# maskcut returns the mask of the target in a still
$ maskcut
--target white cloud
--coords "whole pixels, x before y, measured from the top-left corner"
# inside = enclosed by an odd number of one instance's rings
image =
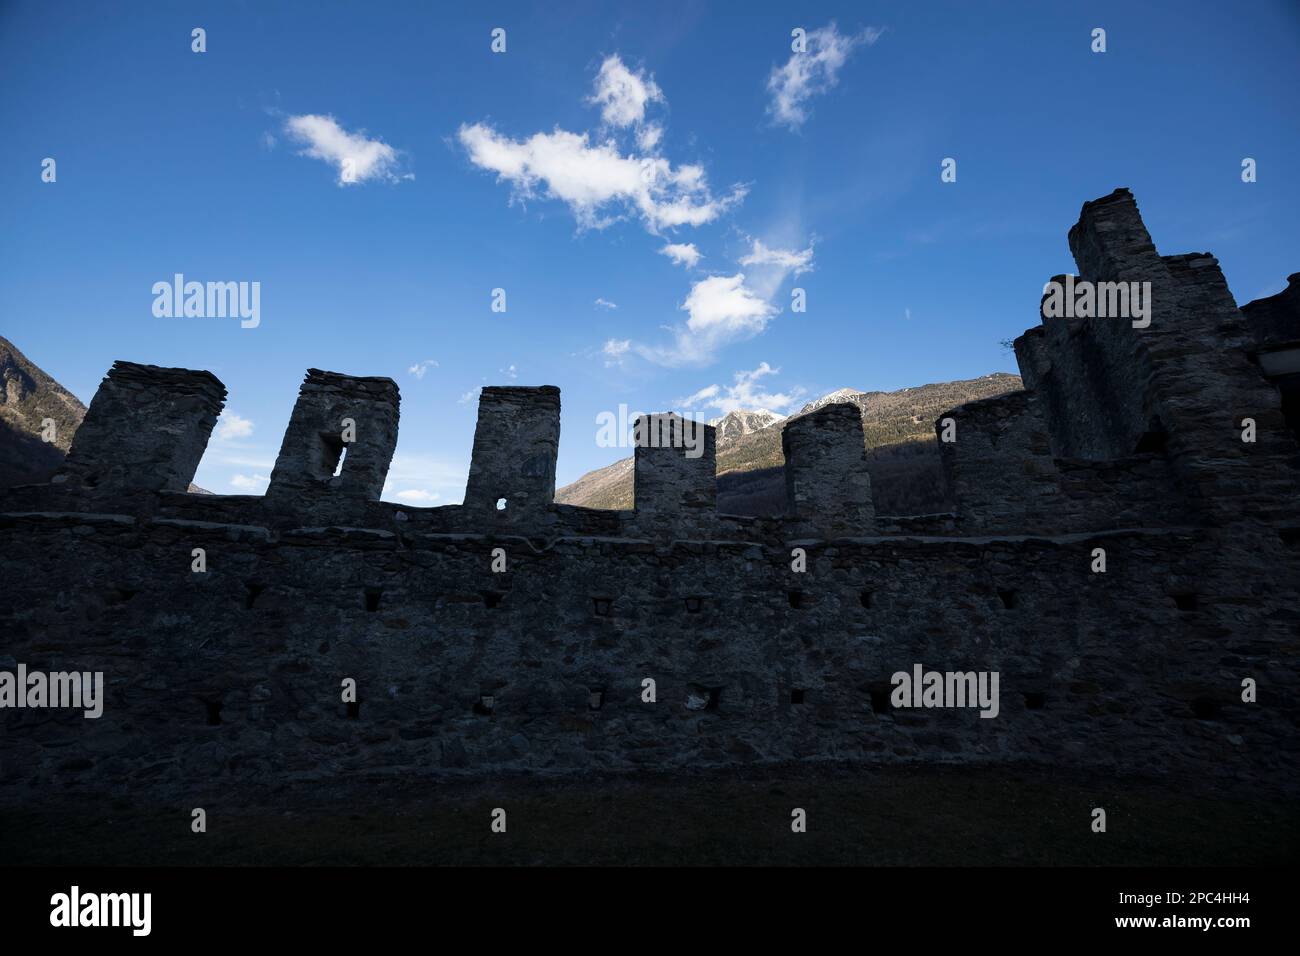
[[[340,186],[378,179],[396,182],[402,179],[414,179],[413,175],[398,173],[398,154],[394,148],[377,139],[370,139],[361,133],[352,133],[342,128],[332,116],[312,114],[289,116],[284,128],[287,135],[307,145],[300,154],[322,160],[338,168]]]
[[[507,367],[508,368],[499,369],[500,374],[504,375],[511,380],[516,380],[518,376],[516,365],[512,364]]]
[[[709,364],[721,347],[761,334],[780,309],[772,303],[786,277],[811,270],[813,266],[813,245],[802,250],[771,247],[756,239],[750,239],[751,251],[739,260],[747,271],[730,276],[715,275],[694,283],[681,309],[690,314],[687,323],[669,329],[674,339],[669,346],[631,345],[632,350],[649,361],[672,367]],[[660,253],[692,266],[699,258],[698,250],[690,244],[669,244],[660,249]]]
[[[512,184],[512,200],[527,200],[540,194],[566,203],[582,228],[604,228],[628,211],[638,215],[651,232],[683,225],[698,226],[712,221],[744,198],[746,188],[736,185],[728,195],[714,198],[708,186],[702,167],[695,165],[674,166],[660,156],[624,155],[614,141],[592,144],[588,136],[557,129],[550,133],[537,133],[524,140],[510,139],[482,122],[459,127],[458,137],[474,165],[497,174],[499,180]]]
[[[253,422],[227,410],[222,415],[215,429],[216,438],[220,441],[236,440],[250,436],[255,428]]]
[[[269,476],[257,474],[252,475],[236,474],[230,478],[229,485],[238,492],[253,493],[264,491],[270,480]]]
[[[812,242],[803,250],[781,246],[769,246],[761,240],[750,238],[750,251],[738,261],[746,267],[749,287],[759,296],[770,300],[775,296],[787,278],[792,274],[797,276],[814,268]],[[777,234],[788,235],[792,233],[791,227],[776,229]]]
[[[426,503],[438,500],[441,496],[437,493],[418,488],[412,488],[394,493],[393,497],[405,502],[412,503]]]
[[[408,368],[408,373],[412,375],[418,379],[422,379],[429,369],[439,367],[439,363],[435,360],[430,359],[418,362]]]
[[[720,390],[720,386],[714,384],[705,387],[685,398],[677,399],[674,404],[684,409],[690,409],[716,396]]]
[[[660,254],[667,256],[676,264],[683,265],[688,268],[693,268],[703,256],[693,243],[668,243],[659,250]]]
[[[436,501],[440,504],[458,503],[462,499],[467,473],[467,462],[452,462],[432,455],[407,453],[399,451],[392,459],[381,498],[385,500],[398,500],[413,504],[428,504]]]
[[[739,264],[744,266],[768,265],[777,267],[786,272],[791,272],[796,276],[812,269],[813,249],[811,245],[806,249],[801,251],[768,248],[761,240],[753,239],[751,252],[739,260]]]
[[[710,385],[685,398],[674,403],[686,411],[695,408],[714,408],[722,415],[738,409],[765,409],[781,414],[787,414],[802,398],[806,390],[799,386],[788,392],[772,392],[764,390],[758,383],[760,378],[780,372],[763,361],[757,368],[750,371],[738,371],[733,374],[734,384],[726,386]]]
[[[213,455],[216,446],[209,446],[209,450],[202,463],[236,467],[267,470],[273,468],[275,461],[273,457],[256,455],[259,449],[253,448],[253,455],[228,454],[219,452]],[[210,460],[207,455],[211,455]]]
[[[480,390],[478,387],[465,392],[461,396],[457,401],[458,404],[468,404],[479,394]]]
[[[635,346],[637,353],[648,360],[665,366],[702,365],[712,361],[718,349],[729,343],[753,337],[763,331],[770,320],[779,310],[745,284],[744,273],[731,276],[712,276],[695,283],[680,309],[690,314],[687,323],[672,329],[674,340],[670,347]]]
[[[806,36],[806,52],[794,52],[783,66],[774,67],[768,79],[767,88],[772,97],[768,110],[776,123],[796,131],[808,118],[807,102],[814,96],[825,92],[837,85],[839,72],[855,48],[861,44],[872,45],[884,31],[876,28],[868,28],[855,35],[841,35],[834,22],[825,27],[808,32]]]
[[[651,77],[647,77],[643,68],[633,72],[626,67],[618,55],[614,54],[605,58],[595,80],[594,91],[588,102],[600,106],[602,119],[608,126],[618,127],[639,126],[644,122],[647,103],[666,102],[662,92]]]
[[[614,310],[618,308],[617,304],[602,298],[597,298],[594,303],[598,307]]]
[[[631,348],[631,340],[617,340],[611,339],[606,341],[601,351],[605,357],[605,366],[610,367],[622,364],[624,358]]]
[[[649,153],[653,152],[661,141],[663,134],[663,129],[660,125],[651,123],[639,128],[636,135],[637,145],[642,152]]]

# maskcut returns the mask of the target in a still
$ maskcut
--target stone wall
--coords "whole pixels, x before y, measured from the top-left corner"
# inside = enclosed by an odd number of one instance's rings
[[[782,437],[787,494],[787,513],[808,528],[830,536],[870,532],[874,527],[874,511],[870,478],[867,468],[861,416],[856,406],[848,403],[832,403],[789,421],[784,427]]]
[[[328,510],[339,499],[373,500],[380,496],[396,444],[399,413],[399,394],[396,384],[387,378],[359,378],[310,368],[300,391],[271,476],[267,494],[276,508],[288,512]]]
[[[94,497],[126,497],[160,491],[185,491],[193,477],[225,400],[226,388],[209,372],[147,366],[118,360],[103,380],[77,431],[63,466],[53,480],[82,495]]]
[[[202,780],[299,782],[352,772],[454,774],[699,768],[784,761],[1034,761],[1153,771],[1178,769],[1294,787],[1300,718],[1300,536],[1296,450],[1273,384],[1247,352],[1256,346],[1209,256],[1159,257],[1126,190],[1086,205],[1070,239],[1084,276],[1149,277],[1158,289],[1150,328],[1094,319],[1042,325],[1016,342],[1027,390],[951,410],[955,440],[939,444],[957,505],[955,514],[875,518],[863,457],[862,422],[853,406],[831,405],[787,423],[783,442],[792,513],[763,519],[716,514],[713,429],[703,426],[699,457],[670,442],[636,448],[636,508],[604,512],[553,503],[560,395],[554,387],[483,389],[465,504],[423,509],[378,500],[397,432],[398,396],[393,382],[310,370],[295,407],[266,497],[183,494],[225,395],[211,374],[117,363],[99,391],[59,481],[1,492],[0,669],[104,671],[108,690],[101,719],[55,710],[3,710],[0,803],[39,799],[48,787],[173,795]],[[927,670],[999,673],[999,716],[987,720],[975,709],[899,709],[891,702],[891,675],[920,665]],[[1259,441],[1243,444],[1237,417],[1256,418]],[[1241,700],[1244,679],[1258,682],[1258,701]],[[355,442],[342,441],[343,418],[354,420]]]

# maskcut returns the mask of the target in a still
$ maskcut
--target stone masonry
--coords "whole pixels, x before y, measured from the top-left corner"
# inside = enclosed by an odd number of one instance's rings
[[[1212,255],[1160,256],[1127,189],[1085,204],[1068,238],[1082,280],[1152,282],[1152,319],[1145,329],[1119,318],[1045,318],[1015,342],[1026,390],[952,409],[936,423],[944,464],[958,509],[944,516],[875,515],[857,410],[836,404],[789,422],[784,435],[789,513],[773,519],[718,514],[714,500],[714,430],[705,427],[698,457],[672,446],[636,448],[636,508],[601,512],[553,503],[561,401],[556,387],[483,389],[464,505],[420,509],[378,500],[398,433],[398,391],[391,380],[308,371],[265,497],[185,494],[226,394],[210,373],[115,363],[53,482],[0,492],[0,670],[103,671],[107,697],[99,720],[66,710],[4,709],[0,804],[39,800],[44,788],[170,795],[204,784],[324,780],[341,773],[468,774],[705,768],[794,761],[1028,761],[1153,772],[1175,769],[1294,786],[1300,741],[1300,453],[1295,438],[1300,319],[1293,291],[1238,309]],[[895,709],[890,676],[919,664],[937,671],[997,671],[1002,679],[996,720],[969,709]],[[1241,698],[1245,679],[1258,684],[1254,703]],[[351,678],[359,699],[341,696]]]

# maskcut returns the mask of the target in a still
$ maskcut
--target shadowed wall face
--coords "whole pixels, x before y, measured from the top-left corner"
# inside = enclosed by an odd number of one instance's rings
[[[1157,449],[1168,455],[1174,475],[1190,504],[1215,522],[1230,522],[1246,516],[1293,520],[1300,516],[1288,487],[1293,487],[1294,469],[1286,462],[1295,452],[1294,439],[1286,426],[1281,397],[1247,354],[1252,329],[1232,298],[1216,259],[1206,252],[1161,257],[1155,249],[1130,190],[1121,189],[1084,205],[1078,223],[1069,231],[1069,244],[1083,279],[1098,282],[1149,283],[1149,326],[1136,328],[1127,318],[1095,318],[1044,323],[1055,371],[1037,381],[1028,369],[1025,383],[1034,389],[1050,386],[1076,393],[1052,406],[1073,408],[1066,435],[1093,437],[1064,450],[1079,457],[1113,459]],[[1241,440],[1246,419],[1256,423],[1259,435],[1252,441]],[[1058,438],[1064,418],[1056,414],[1049,419]],[[1100,427],[1078,427],[1086,416],[1100,419]]]
[[[716,503],[716,432],[712,426],[671,413],[660,413],[640,416],[635,424],[634,505],[637,515],[712,517]]]
[[[178,802],[213,768],[250,781],[277,773],[574,771],[694,768],[791,760],[1031,760],[1220,774],[1263,782],[1293,781],[1298,691],[1294,657],[1300,561],[1296,444],[1281,417],[1279,393],[1247,351],[1291,342],[1284,314],[1253,330],[1231,306],[1212,256],[1155,256],[1126,190],[1086,206],[1072,239],[1084,276],[1154,284],[1150,327],[1101,318],[1031,330],[1017,344],[1027,389],[945,411],[937,429],[958,513],[874,520],[858,406],[831,404],[787,423],[782,431],[791,514],[761,518],[714,515],[714,430],[661,414],[635,454],[636,512],[608,512],[552,504],[560,395],[555,388],[485,388],[465,506],[419,509],[333,494],[348,479],[359,494],[378,495],[396,431],[396,387],[389,381],[309,372],[275,473],[274,497],[167,494],[114,485],[93,499],[69,480],[0,491],[0,553],[14,554],[0,588],[0,626],[9,660],[106,673],[107,704],[91,735],[79,713],[0,713],[0,802],[43,788],[79,785],[95,792],[152,792]],[[109,462],[119,483],[142,461],[143,485],[180,486],[220,408],[221,387],[210,375],[119,364],[108,378],[74,447],[70,473]],[[890,699],[893,674],[921,666],[1001,674],[998,717],[963,708],[900,708]],[[1132,447],[1149,412],[1159,413],[1169,438],[1160,448]],[[357,427],[338,479],[332,475],[346,417]],[[1256,418],[1259,440],[1243,443],[1235,417]],[[355,707],[339,699],[341,677],[357,679]],[[1259,705],[1241,695],[1246,676],[1267,690]]]
[[[303,382],[273,471],[267,496],[280,500],[302,496],[315,499],[328,494],[375,501],[380,496],[396,444],[399,413],[398,387],[390,378],[364,378],[311,369]]]
[[[560,429],[560,391],[554,386],[505,386],[482,388],[464,504],[465,509],[484,512],[501,511],[512,518],[522,515],[540,516],[552,503],[555,491],[555,478]]]
[[[150,366],[118,360],[102,382],[74,438],[67,458],[54,482],[76,485],[88,492],[136,493],[163,491],[186,491],[195,473],[227,394],[223,385],[209,372]]]
[[[785,460],[788,513],[793,516],[817,522],[820,528],[829,533],[869,534],[873,531],[875,519],[860,410],[852,403],[834,403],[787,423],[781,436]]]

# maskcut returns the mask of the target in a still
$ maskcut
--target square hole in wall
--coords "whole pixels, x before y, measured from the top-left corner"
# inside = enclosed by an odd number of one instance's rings
[[[316,477],[323,479],[336,476],[341,473],[342,464],[346,447],[340,435],[336,433],[320,433],[319,458],[319,469]]]
[[[792,689],[790,693],[790,703],[793,705],[801,705],[805,704],[806,696],[806,691],[803,689]]]
[[[1191,701],[1191,707],[1193,714],[1197,719],[1206,720],[1214,720],[1219,718],[1221,714],[1221,707],[1218,701],[1208,697],[1199,697]]]
[[[482,595],[485,606],[490,609],[497,608],[500,604],[503,594],[495,591],[483,591]]]
[[[352,701],[346,703],[346,717],[349,719],[358,719],[359,717],[360,701]]]
[[[1017,607],[1018,601],[1018,593],[1013,589],[1000,589],[996,591],[1004,609],[1013,609]]]
[[[604,617],[610,616],[612,609],[612,599],[606,598],[593,598],[593,610],[596,615]]]
[[[498,497],[495,502],[495,508],[499,511],[506,511],[508,502],[506,497]]]
[[[792,609],[801,609],[804,605],[804,594],[802,590],[792,589],[787,592],[787,597],[789,605]]]
[[[873,591],[864,588],[859,595],[861,605],[863,608],[870,609],[873,607]]]
[[[594,711],[601,710],[604,702],[605,692],[604,687],[594,687],[589,689],[588,696],[588,706],[589,710]]]
[[[1046,692],[1034,692],[1024,692],[1024,700],[1026,709],[1036,710],[1045,708]]]
[[[378,611],[382,594],[382,588],[366,588],[364,594],[364,602],[365,610],[372,613]]]
[[[108,591],[105,599],[105,603],[112,605],[124,604],[132,600],[138,593],[136,590],[118,587]]]
[[[871,708],[873,713],[878,714],[888,714],[892,713],[892,706],[890,700],[890,692],[886,690],[871,690],[870,694]]]
[[[686,609],[688,613],[696,614],[702,611],[703,602],[701,598],[697,597],[687,597],[685,600]]]
[[[223,706],[221,702],[217,701],[204,701],[205,709],[205,724],[208,726],[218,726],[222,724],[221,713]]]
[[[1153,429],[1144,433],[1139,439],[1135,448],[1135,454],[1141,454],[1147,453],[1162,454],[1167,450],[1168,433],[1161,429]]]
[[[481,694],[478,700],[473,707],[474,714],[483,715],[490,715],[494,713],[495,707],[495,695],[489,694]]]
[[[1179,611],[1188,612],[1196,611],[1198,608],[1198,598],[1196,594],[1191,592],[1181,592],[1172,595],[1176,607]]]
[[[704,710],[713,711],[719,710],[721,695],[723,691],[723,687],[712,687],[707,688],[708,694],[708,702]]]
[[[264,592],[266,586],[253,582],[246,582],[245,609],[253,609],[259,596]]]

